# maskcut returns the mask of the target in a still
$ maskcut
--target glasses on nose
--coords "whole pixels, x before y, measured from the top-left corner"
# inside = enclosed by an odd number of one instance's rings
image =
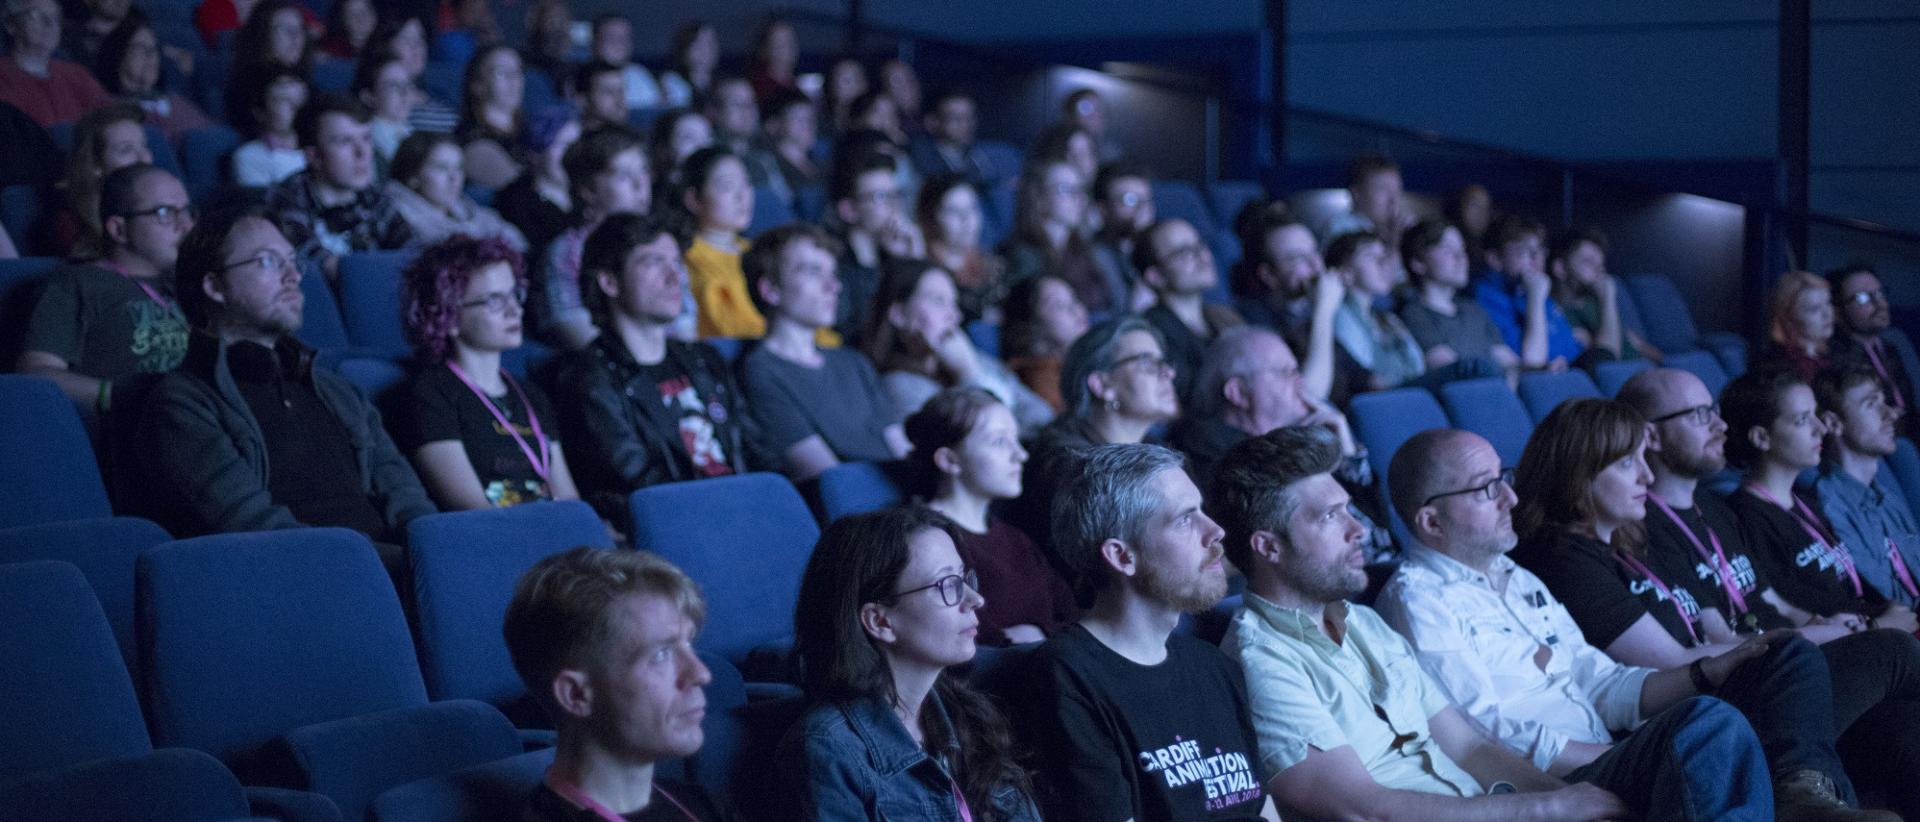
[[[1492,501],[1498,499],[1503,490],[1511,488],[1515,473],[1514,468],[1503,468],[1496,477],[1483,485],[1433,494],[1422,502],[1422,507],[1432,504],[1436,500],[1451,496],[1475,494],[1474,498],[1483,501]]]
[[[281,272],[295,268],[295,261],[293,257],[275,250],[264,250],[253,256],[223,265],[219,270],[223,272],[250,265],[257,265],[262,271],[270,273]]]
[[[461,309],[484,307],[487,312],[496,315],[506,315],[510,307],[517,308],[525,304],[528,294],[527,286],[521,285],[508,292],[493,292],[479,299],[466,301],[460,304]]]
[[[1108,370],[1115,371],[1144,366],[1144,370],[1150,373],[1171,375],[1174,370],[1170,362],[1160,355],[1151,353],[1141,353],[1118,360]]]
[[[1088,193],[1086,187],[1082,185],[1069,183],[1061,183],[1050,186],[1049,190],[1053,194],[1060,196],[1077,197],[1085,196]]]
[[[977,573],[974,569],[967,569],[962,573],[945,576],[930,584],[895,593],[888,597],[889,600],[896,600],[911,594],[931,589],[938,592],[943,604],[949,607],[959,605],[965,595],[962,586],[977,593],[979,589]]]
[[[1127,192],[1120,195],[1117,199],[1118,203],[1123,206],[1129,208],[1135,208],[1139,206],[1143,203],[1143,196],[1136,192]]]
[[[866,191],[858,196],[864,202],[877,205],[898,202],[903,199],[903,193],[897,190]]]
[[[1198,243],[1191,243],[1168,250],[1162,259],[1166,264],[1183,265],[1193,262],[1206,249]]]
[[[1845,298],[1847,302],[1857,305],[1867,305],[1876,302],[1885,302],[1887,298],[1883,290],[1870,290],[1855,293]]]
[[[1720,406],[1718,402],[1709,404],[1691,407],[1652,418],[1649,422],[1660,423],[1676,419],[1684,419],[1687,423],[1697,426],[1706,426],[1719,416]]]
[[[125,213],[123,216],[129,219],[134,219],[142,217],[150,217],[163,224],[170,225],[177,225],[183,220],[190,221],[195,218],[197,212],[189,205],[161,205],[149,209]]]

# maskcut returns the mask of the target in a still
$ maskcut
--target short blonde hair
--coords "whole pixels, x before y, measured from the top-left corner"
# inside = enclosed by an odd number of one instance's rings
[[[1825,278],[1807,271],[1791,271],[1782,275],[1776,284],[1770,304],[1770,317],[1769,334],[1772,341],[1783,347],[1797,350],[1799,347],[1792,316],[1798,299],[1803,292],[1814,290],[1831,293],[1830,285]],[[1818,352],[1824,353],[1827,341],[1819,341]]]

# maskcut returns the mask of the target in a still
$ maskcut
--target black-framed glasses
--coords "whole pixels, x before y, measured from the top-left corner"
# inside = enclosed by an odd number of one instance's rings
[[[295,261],[294,257],[282,253],[276,250],[269,249],[260,252],[252,256],[221,266],[219,270],[223,272],[249,265],[257,265],[265,272],[279,272],[294,267]]]
[[[1475,494],[1479,500],[1492,501],[1498,498],[1502,490],[1512,487],[1516,469],[1503,467],[1496,477],[1483,485],[1438,493],[1430,496],[1421,503],[1422,507],[1430,505],[1436,500],[1451,496],[1470,494]]]
[[[1721,414],[1719,402],[1709,404],[1691,407],[1653,418],[1649,422],[1660,423],[1675,419],[1684,418],[1688,423],[1698,426],[1708,425]]]
[[[1151,373],[1172,373],[1173,365],[1161,355],[1153,353],[1140,353],[1115,361],[1106,371],[1116,371],[1136,366],[1143,365],[1147,367]]]
[[[1866,305],[1878,301],[1886,301],[1884,290],[1865,290],[1846,296],[1845,301],[1858,305]]]
[[[528,297],[528,288],[524,285],[520,285],[507,292],[496,292],[488,294],[483,298],[460,303],[460,309],[483,307],[489,312],[496,315],[504,315],[510,307],[519,307],[524,306]]]
[[[190,220],[194,219],[196,215],[195,209],[191,206],[162,205],[143,210],[127,212],[121,215],[129,220],[142,217],[152,217],[161,223],[170,224],[176,224],[183,218]]]
[[[937,590],[944,605],[949,607],[959,605],[965,595],[962,586],[975,592],[979,590],[977,572],[970,568],[959,574],[951,574],[943,577],[930,584],[894,593],[886,599],[894,601],[911,594],[930,589]]]
[[[1160,259],[1161,263],[1183,265],[1197,258],[1208,249],[1200,243],[1196,242],[1179,246],[1168,250]]]

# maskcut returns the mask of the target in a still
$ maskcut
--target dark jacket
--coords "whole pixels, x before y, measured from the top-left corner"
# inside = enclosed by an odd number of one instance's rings
[[[604,517],[624,523],[627,495],[639,487],[700,478],[680,435],[680,414],[662,403],[657,385],[650,383],[617,334],[601,334],[586,348],[570,356],[559,378],[561,416],[568,435],[563,441],[570,468],[584,496]],[[696,394],[708,403],[718,439],[733,473],[743,473],[765,464],[741,395],[724,358],[711,345],[667,340],[665,359],[689,375]]]
[[[213,533],[304,527],[287,508],[271,499],[265,436],[234,380],[227,363],[227,347],[216,338],[195,331],[181,366],[161,379],[148,396],[139,427],[138,463],[153,481],[147,491],[148,513],[178,538]],[[344,376],[313,365],[312,352],[288,336],[278,346],[295,348],[322,404],[340,421],[348,434],[360,471],[361,485],[392,531],[399,532],[411,519],[436,512],[414,471],[383,429],[379,413]]]
[[[951,776],[946,767],[916,744],[891,709],[878,699],[817,703],[785,734],[775,758],[781,793],[795,803],[797,820],[924,820],[928,822],[956,822],[960,819]],[[994,804],[998,818],[1022,822],[1038,822],[1041,816],[1029,797],[1009,784],[995,791]],[[951,723],[936,695],[928,695],[941,721]]]

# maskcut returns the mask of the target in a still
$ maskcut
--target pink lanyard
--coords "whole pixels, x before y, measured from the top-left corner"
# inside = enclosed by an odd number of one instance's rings
[[[1623,551],[1615,550],[1614,555],[1616,560],[1633,571],[1645,577],[1660,593],[1664,595],[1675,608],[1688,632],[1694,646],[1700,644],[1699,636],[1685,608],[1669,587],[1643,563]]]
[[[949,777],[950,784],[956,803],[961,822],[973,822],[973,818],[970,810],[970,807],[963,795],[957,783]]]
[[[1862,345],[1867,355],[1873,368],[1880,378],[1882,385],[1886,388],[1892,404],[1895,408],[1904,411],[1906,403],[1897,386],[1892,380],[1877,351],[1878,339]]]
[[[538,419],[525,392],[519,388],[508,373],[501,370],[501,376],[513,391],[519,393],[539,447],[538,454],[526,441],[507,417],[491,400],[464,372],[456,363],[450,361],[445,364],[453,374],[476,395],[493,417],[511,437],[529,461],[535,473],[544,481],[550,481],[550,462],[547,458],[548,444]]]
[[[1896,577],[1911,597],[1920,598],[1920,585],[1916,585],[1915,580],[1891,537],[1885,537],[1889,559]]]
[[[585,794],[580,788],[549,770],[546,775],[545,782],[555,793],[598,816],[605,822],[627,822],[624,818]],[[665,799],[679,810],[690,820],[699,822],[698,817],[683,804],[662,789],[658,783],[654,783],[651,790],[654,794]]]
[[[1710,525],[1706,529],[1712,548],[1711,555],[1695,533],[1662,498],[1649,493],[1648,498],[1675,524],[1690,541],[1703,561],[1714,567],[1715,574],[1726,592],[1737,615],[1746,613],[1748,609],[1732,568],[1725,555],[1721,543]]]
[[[1794,504],[1790,509],[1784,506],[1765,489],[1755,484],[1749,484],[1744,487],[1752,493],[1777,507],[1785,508],[1807,534],[1819,543],[1823,549],[1839,563],[1849,578],[1857,596],[1864,597],[1864,590],[1851,557],[1843,546],[1837,546],[1825,536],[1818,526],[1818,518],[1797,495],[1790,494]]]
[[[159,292],[140,278],[135,277],[126,271],[124,267],[116,263],[104,259],[98,262],[103,267],[114,272],[143,291],[148,298],[165,310],[171,313],[177,310],[174,304],[165,299]]]

